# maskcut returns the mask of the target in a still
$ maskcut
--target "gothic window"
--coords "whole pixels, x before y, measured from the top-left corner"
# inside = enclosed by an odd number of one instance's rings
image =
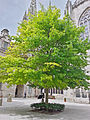
[[[4,49],[6,50],[8,46],[8,43],[6,42],[4,42]]]
[[[53,92],[55,95],[55,88],[53,88]]]
[[[88,35],[88,21],[86,21],[84,22],[85,28],[85,34]]]
[[[57,93],[57,88],[56,90],[56,95]]]
[[[63,94],[63,90],[59,90],[61,89],[59,87],[57,94]]]
[[[81,39],[83,39],[83,40],[87,38],[87,36],[90,41],[90,8],[89,8],[85,10],[81,16],[79,20],[79,26],[84,26],[85,28],[85,33],[81,33]]]
[[[80,97],[80,89],[77,88],[76,91],[76,97]]]
[[[61,94],[63,94],[63,90],[61,90]]]
[[[50,89],[49,88],[48,93],[50,93]]]
[[[83,92],[82,93],[82,98],[87,98],[87,94]]]

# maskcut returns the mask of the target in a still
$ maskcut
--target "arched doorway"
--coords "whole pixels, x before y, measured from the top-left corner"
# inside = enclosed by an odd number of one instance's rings
[[[15,97],[24,97],[24,85],[17,85],[16,88],[15,93]]]

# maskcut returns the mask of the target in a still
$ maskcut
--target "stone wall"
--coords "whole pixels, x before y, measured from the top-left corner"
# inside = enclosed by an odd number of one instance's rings
[[[15,97],[15,90],[16,86],[12,86],[8,88],[6,83],[2,85],[2,89],[3,97],[8,97],[8,96],[10,93],[12,97]]]
[[[72,10],[72,11],[71,15],[70,15],[72,19],[76,24],[78,27],[79,23],[78,25],[79,19],[80,17],[85,10],[90,7],[90,0],[86,2],[85,2],[82,4],[81,4]]]

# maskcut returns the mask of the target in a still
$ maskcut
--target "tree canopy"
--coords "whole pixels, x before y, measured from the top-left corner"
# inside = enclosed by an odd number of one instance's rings
[[[18,28],[17,35],[12,37],[12,40],[14,40],[14,42],[12,41],[10,45],[10,46],[6,52],[4,57],[0,56],[0,81],[5,82],[6,82],[10,85],[15,84],[19,85],[20,84],[26,84],[27,82],[32,86],[43,88],[54,88],[67,89],[68,87],[73,88],[83,86],[86,88],[88,88],[89,83],[86,81],[90,79],[89,78],[85,71],[85,66],[87,66],[87,52],[86,52],[89,48],[88,44],[89,44],[87,39],[83,41],[84,40],[80,39],[80,35],[83,31],[83,27],[76,27],[74,23],[73,23],[68,15],[66,16],[62,19],[60,19],[60,14],[61,16],[60,10],[55,7],[53,7],[49,6],[48,9],[43,11],[41,10],[35,15],[30,15],[29,13],[28,21],[25,20],[21,22]]]

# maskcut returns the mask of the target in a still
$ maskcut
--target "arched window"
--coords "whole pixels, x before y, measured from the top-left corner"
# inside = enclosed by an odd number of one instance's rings
[[[5,50],[6,50],[8,46],[8,42],[4,41],[4,46],[3,46]]]
[[[76,90],[76,97],[80,97],[80,89],[78,87]]]
[[[82,14],[80,17],[79,22],[79,26],[85,26],[85,33],[83,33],[82,32],[81,37],[83,40],[87,38],[87,36],[90,41],[90,8],[87,8]]]

